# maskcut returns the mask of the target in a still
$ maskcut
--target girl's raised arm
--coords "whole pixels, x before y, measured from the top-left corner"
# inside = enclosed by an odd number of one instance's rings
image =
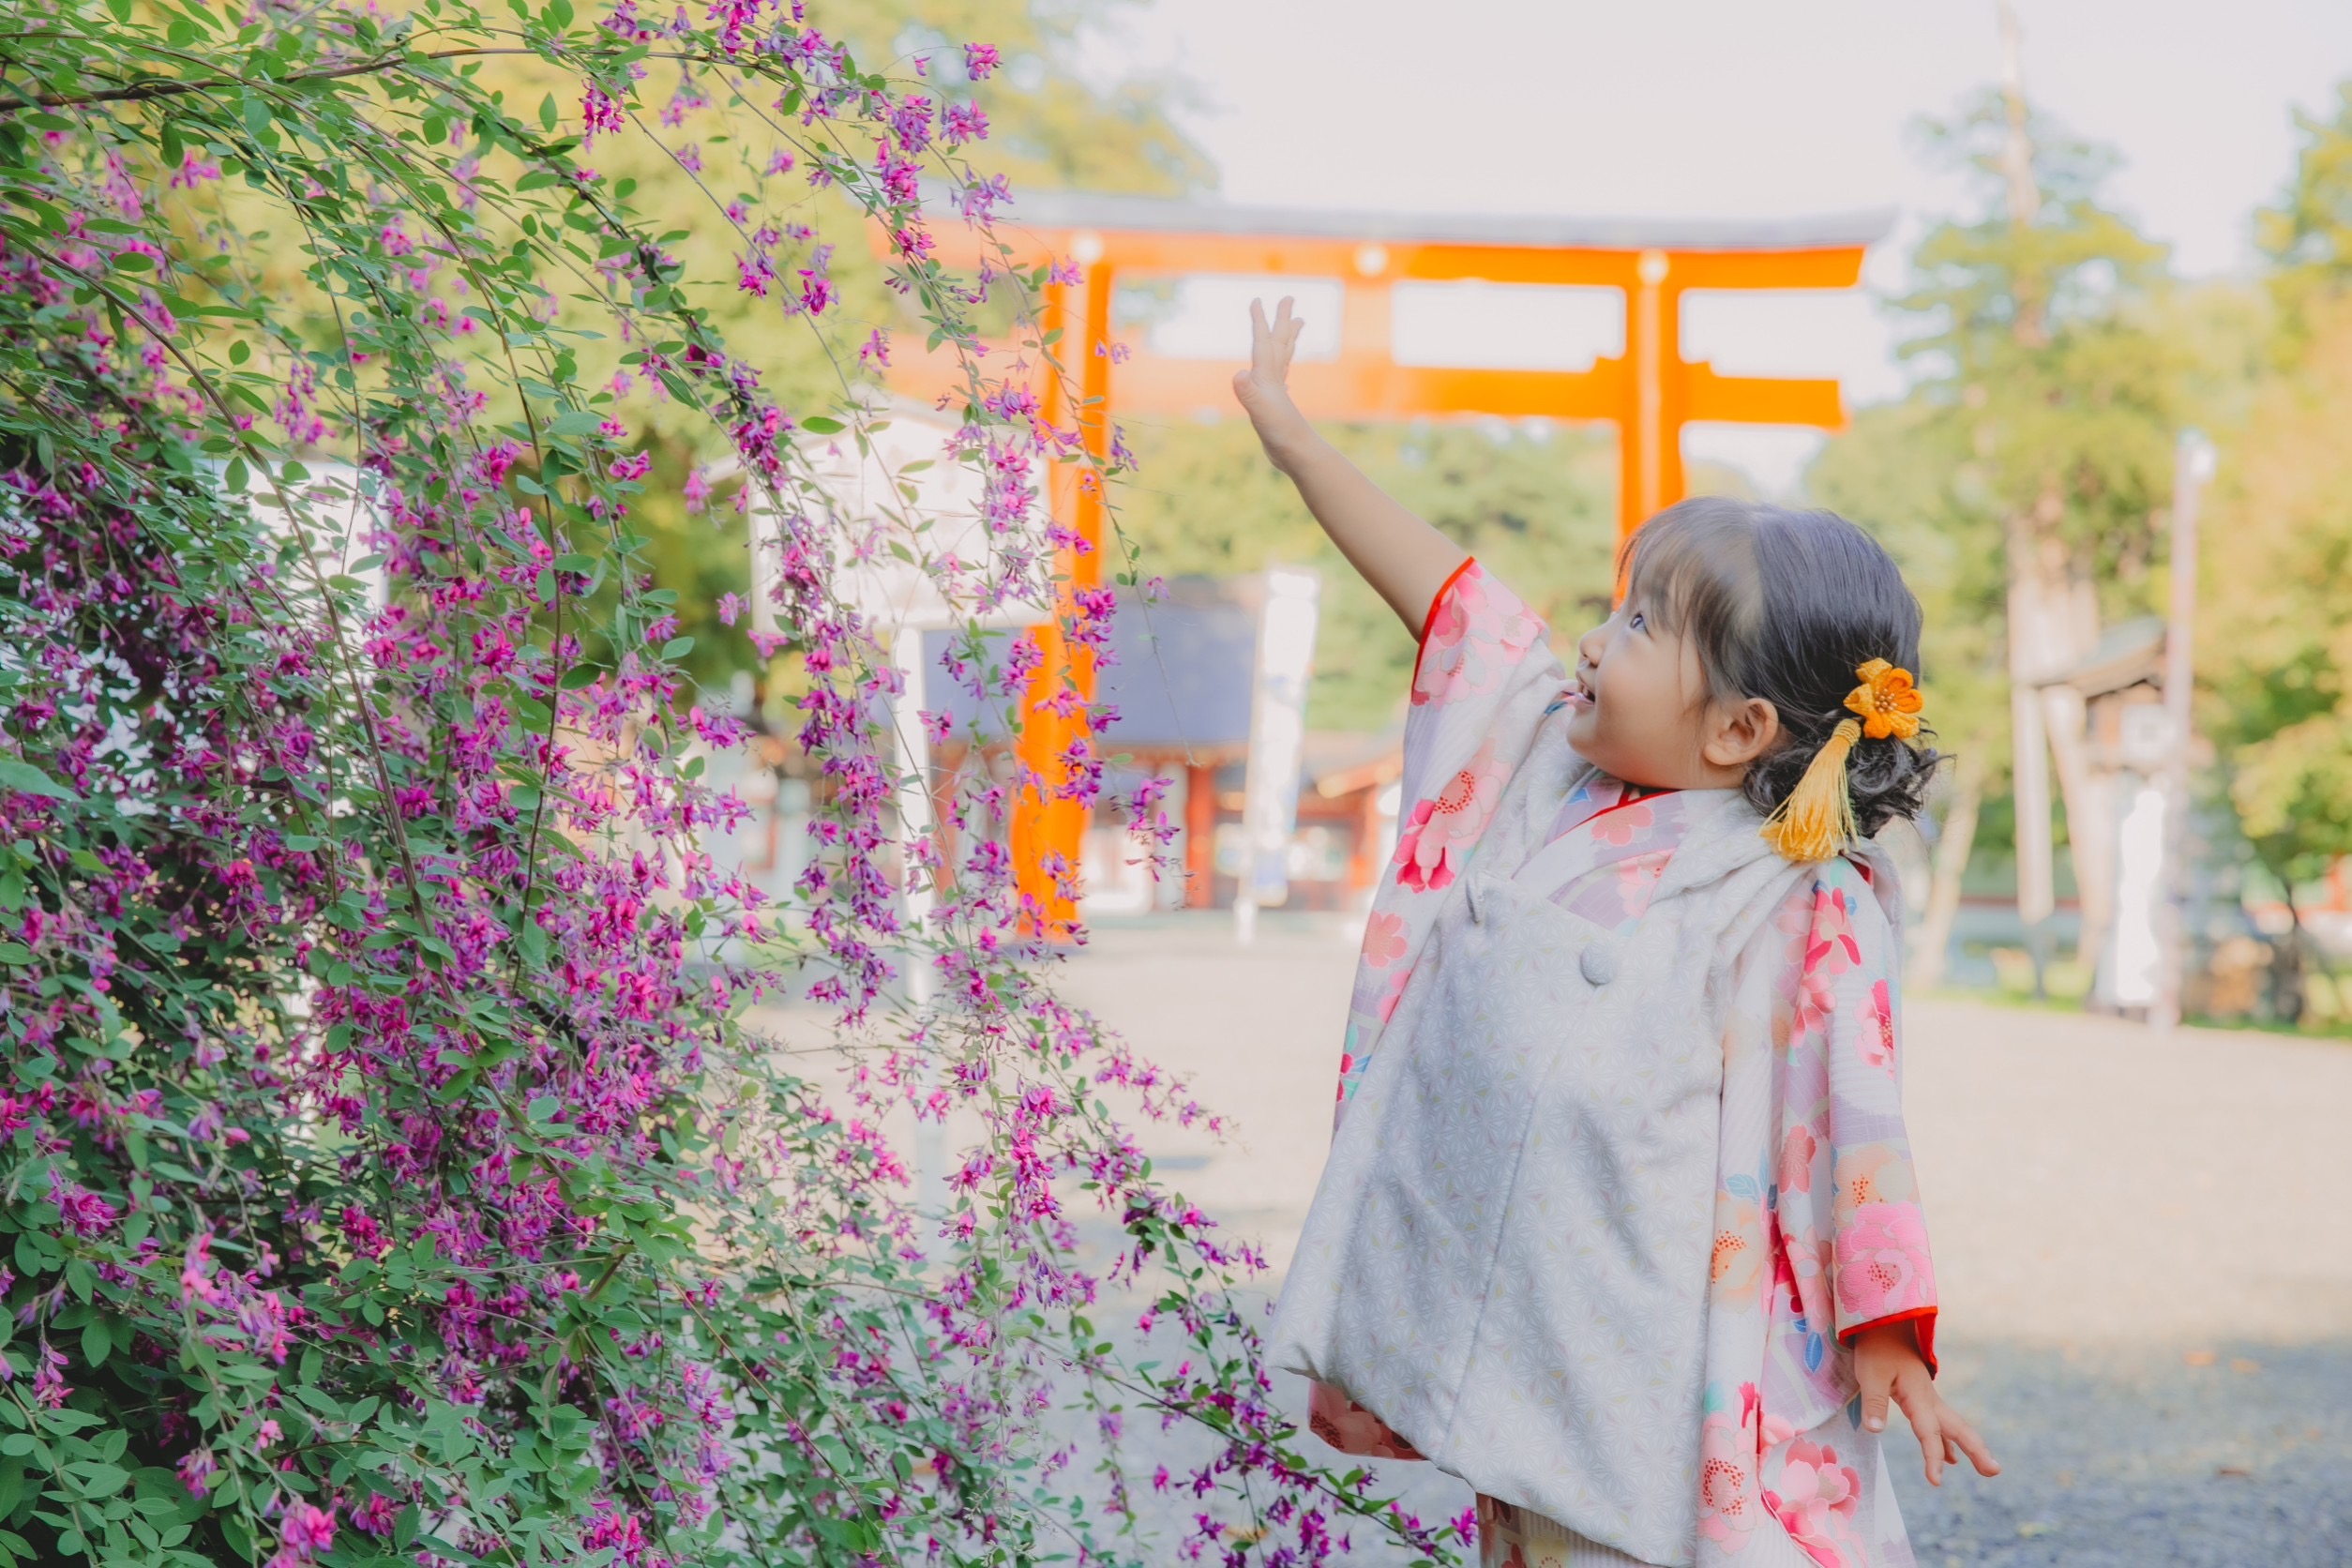
[[[1313,515],[1348,560],[1418,637],[1434,599],[1467,556],[1461,548],[1381,490],[1311,427],[1288,392],[1287,375],[1303,323],[1293,314],[1291,298],[1284,297],[1271,324],[1260,301],[1252,301],[1252,361],[1247,369],[1235,373],[1234,389],[1272,463],[1292,479]]]

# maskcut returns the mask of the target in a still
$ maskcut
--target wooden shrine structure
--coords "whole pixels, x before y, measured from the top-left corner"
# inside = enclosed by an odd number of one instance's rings
[[[1077,279],[1047,287],[1042,321],[1065,376],[1044,378],[1045,417],[1079,426],[1090,452],[1107,454],[1113,422],[1123,416],[1230,411],[1233,361],[1158,356],[1141,342],[1111,354],[1112,301],[1120,281],[1232,274],[1338,281],[1343,304],[1336,357],[1293,361],[1290,389],[1310,418],[1349,421],[1485,416],[1610,422],[1620,432],[1620,538],[1685,493],[1681,430],[1695,420],[1842,429],[1846,412],[1836,381],[1726,376],[1681,356],[1681,303],[1690,290],[1827,290],[1855,286],[1867,247],[1889,232],[1889,213],[1775,223],[1605,222],[1538,218],[1423,217],[1231,206],[1142,198],[1031,192],[996,219],[994,243],[1013,248],[997,264],[1060,261]],[[1579,370],[1400,365],[1393,354],[1391,290],[1400,282],[1468,282],[1611,288],[1623,295],[1624,352]],[[1021,885],[1054,933],[1076,913],[1056,884],[1076,875],[1087,815],[1079,805],[1023,791],[1016,807],[1012,847]],[[1057,777],[1084,721],[1033,708],[1025,716],[1018,754],[1040,777]],[[1103,501],[1077,464],[1058,465],[1050,500],[1057,520],[1099,548]],[[893,390],[924,402],[962,392],[962,379],[949,357],[902,351],[892,367]],[[1071,679],[1091,694],[1092,671],[1050,623],[1033,631],[1044,657],[1031,688],[1042,700]],[[982,261],[979,236],[942,212],[939,259],[964,267]],[[1063,593],[1099,581],[1100,549],[1062,555]],[[1067,408],[1063,382],[1075,384],[1080,407]]]

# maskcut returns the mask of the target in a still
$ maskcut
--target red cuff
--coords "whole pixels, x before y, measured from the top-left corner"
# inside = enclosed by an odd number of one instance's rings
[[[1932,1376],[1937,1372],[1938,1364],[1934,1347],[1935,1332],[1938,1309],[1932,1305],[1913,1309],[1853,1325],[1843,1331],[1838,1336],[1841,1346],[1849,1347],[1859,1334],[1867,1329],[1912,1322],[1919,1350]]]
[[[1476,565],[1475,556],[1466,556],[1445,580],[1430,602],[1417,641],[1416,660],[1411,683],[1417,687],[1421,658],[1433,629],[1439,611],[1447,601],[1462,575]]]

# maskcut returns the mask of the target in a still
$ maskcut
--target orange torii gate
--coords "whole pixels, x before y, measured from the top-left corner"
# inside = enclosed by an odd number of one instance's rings
[[[1293,362],[1290,389],[1309,417],[1340,420],[1489,415],[1612,422],[1620,431],[1620,538],[1685,493],[1681,432],[1693,420],[1843,428],[1846,409],[1835,380],[1729,377],[1681,355],[1681,298],[1689,290],[1837,290],[1856,285],[1866,248],[1888,233],[1891,215],[1879,213],[1782,223],[1604,222],[1532,218],[1422,217],[1239,207],[1141,198],[1030,192],[998,220],[996,237],[1021,265],[1054,258],[1076,267],[1078,280],[1048,286],[1042,329],[1062,334],[1056,355],[1078,387],[1078,421],[1090,452],[1105,455],[1116,417],[1230,408],[1231,362],[1158,356],[1134,344],[1122,361],[1108,354],[1113,294],[1122,279],[1214,274],[1276,275],[1340,282],[1343,312],[1336,357]],[[1396,283],[1465,281],[1611,288],[1624,296],[1624,353],[1577,371],[1400,365],[1392,353],[1392,289]],[[1011,842],[1020,882],[1058,935],[1075,914],[1050,870],[1056,857],[1075,874],[1087,816],[1079,805],[1020,792]],[[1061,556],[1064,590],[1099,583],[1102,498],[1073,464],[1059,465],[1050,484],[1054,516],[1097,549]],[[1069,746],[1084,735],[1081,719],[1034,710],[1025,715],[1018,755],[1042,777],[1058,778]],[[892,370],[893,389],[924,401],[961,392],[961,377],[949,356],[901,353]],[[1050,624],[1033,631],[1044,657],[1031,686],[1040,701],[1070,679],[1091,697],[1093,672]],[[976,236],[957,223],[939,224],[942,261],[973,266],[983,259]],[[1059,378],[1048,378],[1046,417],[1070,420]]]

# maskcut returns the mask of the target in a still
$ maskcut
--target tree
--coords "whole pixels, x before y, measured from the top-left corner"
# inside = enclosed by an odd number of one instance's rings
[[[979,471],[992,541],[983,561],[931,562],[951,602],[1048,594],[1049,558],[1026,533],[1036,475],[1076,445],[971,354],[982,306],[1011,315],[1041,367],[1030,274],[955,275],[933,261],[917,181],[942,179],[983,227],[999,188],[962,155],[982,138],[967,99],[865,68],[796,5],[733,0],[656,28],[629,2],[587,22],[565,0],[490,15],[461,2],[217,9],[175,0],[49,0],[0,40],[0,928],[6,1333],[0,1413],[0,1560],[169,1562],[988,1562],[1153,1555],[1113,1538],[1134,1508],[1114,1452],[1074,1479],[1041,1414],[1072,1404],[1110,1430],[1127,1400],[1214,1435],[1193,1489],[1229,1561],[1320,1560],[1335,1523],[1362,1519],[1432,1557],[1450,1542],[1298,1457],[1231,1289],[1251,1262],[1162,1187],[1108,1107],[1201,1114],[1046,986],[977,781],[947,805],[962,849],[893,838],[887,659],[839,582],[852,539],[801,445],[871,432],[854,386],[789,400],[723,325],[748,307],[832,351],[841,310],[816,222],[836,192],[890,238],[885,285],[968,359],[964,427],[941,458]],[[777,638],[804,672],[798,741],[826,786],[820,854],[790,907],[771,907],[701,847],[742,809],[701,776],[743,728],[695,701],[675,593],[648,580],[641,429],[656,411],[724,445],[782,552]],[[733,192],[698,232],[646,221],[674,193],[591,165],[663,107],[638,84],[656,66],[726,111],[688,184]],[[874,1112],[906,1103],[978,1119],[945,1214],[912,1212]],[[793,994],[824,1005],[859,1070],[848,1098],[792,1074],[759,1009]],[[1140,1290],[1181,1364],[1123,1363],[1090,1316],[1107,1289]],[[1107,1278],[1075,1254],[1069,1213],[1092,1195],[1123,1237]],[[940,887],[934,925],[906,929],[893,863]],[[543,93],[491,82],[497,61],[553,82]],[[938,976],[927,1003],[894,986],[904,964]],[[976,671],[992,701],[1020,689],[1017,671]],[[1066,634],[1102,635],[1084,601]]]
[[[2113,878],[2104,800],[2090,783],[2081,700],[2056,680],[2096,643],[2102,615],[2146,605],[2156,518],[2168,498],[2180,361],[2155,320],[2164,283],[2164,252],[2098,200],[2112,157],[2033,120],[2014,85],[1928,133],[1944,154],[1977,174],[1989,198],[1983,217],[1933,229],[1914,256],[1918,285],[1895,303],[1919,327],[1902,350],[1918,369],[1909,419],[1886,422],[1845,440],[1898,438],[1911,446],[1895,466],[1920,465],[1919,488],[1901,508],[1951,538],[1958,609],[1998,610],[2005,633],[2023,878],[2046,852],[2048,799],[2038,783],[2044,743],[2057,764],[2083,912],[2083,951],[2088,960],[2103,938]],[[1959,774],[1957,806],[1967,806],[1991,775]],[[1978,569],[1995,561],[2002,571],[1998,607]],[[1856,461],[1853,469],[1889,472],[1889,461]],[[1948,906],[1957,888],[1947,879],[1937,894]],[[2038,901],[2028,883],[2020,903]]]
[[[2256,215],[2256,239],[2272,264],[2270,286],[2283,309],[2281,346],[2289,357],[2307,340],[2305,313],[2352,284],[2352,80],[2338,85],[2336,113],[2329,119],[2297,113],[2295,119],[2305,139],[2287,188],[2279,203]]]
[[[2295,908],[2297,888],[2319,877],[2352,846],[2352,617],[2340,588],[2352,569],[2352,464],[2343,438],[2344,410],[2352,400],[2352,83],[2345,84],[2332,120],[2298,116],[2306,137],[2285,193],[2257,219],[2262,244],[2276,264],[2269,281],[2280,308],[2272,368],[2242,426],[2227,440],[2214,500],[2214,537],[2227,542],[2203,562],[2207,626],[2199,638],[2206,692],[2199,725],[2215,745],[2223,784],[2252,850]]]

